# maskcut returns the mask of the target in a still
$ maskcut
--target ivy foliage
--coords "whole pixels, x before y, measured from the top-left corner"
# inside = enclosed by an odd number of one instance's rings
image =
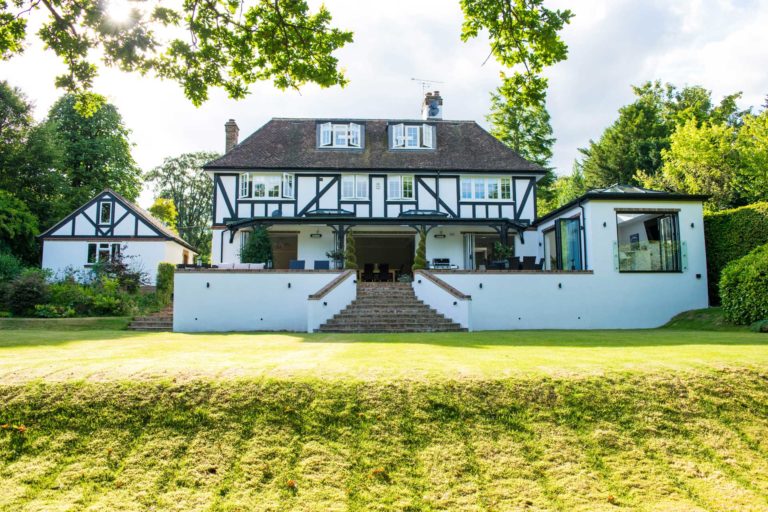
[[[358,267],[357,259],[356,254],[356,247],[354,238],[351,233],[347,233],[345,246],[344,257],[344,269],[357,269]]]
[[[709,213],[705,215],[704,220],[710,299],[711,304],[718,304],[720,300],[718,292],[718,286],[723,269],[731,262],[743,257],[756,248],[768,242],[768,202],[762,202],[738,208]],[[768,289],[764,292],[768,295]]]
[[[332,52],[352,41],[352,33],[331,27],[331,13],[322,5],[313,13],[304,0],[254,0],[247,2],[232,0],[184,0],[177,2],[162,0],[149,4],[131,1],[129,11],[118,17],[113,3],[103,0],[16,0],[12,2],[0,2],[0,58],[7,59],[22,52],[28,33],[28,21],[33,15],[44,20],[36,36],[66,64],[66,72],[56,78],[56,85],[78,95],[78,110],[91,114],[104,100],[88,93],[99,70],[91,55],[100,54],[105,65],[132,72],[149,73],[179,82],[192,104],[199,105],[208,99],[210,87],[222,87],[233,99],[243,98],[248,92],[248,85],[268,79],[279,89],[296,88],[309,82],[325,87],[345,84],[346,80]]]
[[[739,324],[747,324],[768,319],[768,244],[764,244],[743,257],[729,263],[723,271],[719,286],[723,309],[727,320]]]

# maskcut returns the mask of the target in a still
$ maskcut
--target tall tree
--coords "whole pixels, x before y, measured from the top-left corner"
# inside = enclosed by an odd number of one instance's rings
[[[219,156],[217,153],[209,152],[186,153],[174,158],[166,158],[162,165],[147,173],[146,179],[153,183],[155,196],[172,199],[178,212],[176,229],[180,236],[198,249],[199,253],[206,256],[210,254],[213,192],[213,183],[211,178],[202,170],[202,166]]]
[[[725,123],[736,126],[745,112],[737,111],[736,102],[741,93],[725,96],[718,106],[713,104],[710,92],[699,86],[689,86],[679,90],[675,86],[655,81],[632,87],[637,100],[621,108],[617,120],[605,130],[598,141],[590,140],[588,148],[580,148],[585,179],[588,188],[600,188],[616,183],[639,185],[639,181],[635,176],[639,171],[644,176],[654,176],[662,167],[662,152],[669,148],[671,135],[678,127],[692,120],[698,125],[704,122]]]
[[[158,197],[148,210],[154,217],[160,221],[171,230],[177,233],[177,225],[178,213],[172,199]]]
[[[739,172],[739,160],[735,145],[736,137],[736,129],[723,123],[717,124],[706,122],[700,125],[692,118],[674,132],[670,139],[670,148],[662,151],[664,165],[661,171],[652,175],[640,172],[637,177],[645,187],[686,193],[710,195],[710,199],[705,206],[711,210],[727,208],[739,205],[739,199],[736,187],[737,176]]]
[[[248,4],[226,0],[141,3],[122,3],[99,0],[17,0],[10,2],[0,2],[0,58],[7,59],[22,52],[27,35],[27,19],[34,15],[43,16],[43,24],[35,35],[61,58],[68,70],[56,79],[56,85],[72,93],[80,93],[91,89],[98,70],[92,55],[101,54],[105,65],[117,67],[124,71],[151,72],[162,78],[169,78],[181,84],[187,97],[197,106],[207,99],[209,87],[221,87],[233,98],[243,98],[248,92],[248,85],[270,79],[278,89],[295,88],[309,82],[325,87],[347,83],[333,52],[352,41],[352,33],[331,27],[331,14],[322,4],[313,14],[305,0],[254,0]],[[78,110],[89,113],[104,100],[97,96],[79,94]]]
[[[84,116],[76,109],[77,97],[70,93],[61,98],[52,106],[46,123],[50,129],[54,130],[62,153],[58,168],[64,175],[70,188],[68,195],[70,208],[81,204],[106,187],[111,188],[133,201],[137,198],[142,188],[141,172],[132,157],[129,139],[130,131],[126,128],[116,107],[105,102],[89,116]]]
[[[494,56],[499,63],[508,68],[516,68],[511,75],[501,73],[502,83],[491,95],[491,108],[488,119],[491,124],[491,133],[528,160],[536,163],[549,172],[538,184],[540,197],[545,201],[551,199],[550,187],[554,180],[554,174],[549,167],[554,139],[546,104],[547,79],[541,75],[545,68],[567,58],[567,46],[558,34],[574,15],[568,10],[552,10],[545,7],[543,0],[462,0],[461,4],[465,17],[461,35],[463,42],[475,37],[483,30],[488,30],[491,46],[490,56]]]
[[[740,170],[736,179],[739,192],[744,199],[749,202],[768,201],[768,108],[757,115],[748,115],[744,117],[744,122],[740,129],[736,138],[736,149],[739,155],[739,164]]]
[[[0,190],[0,252],[10,252],[19,258],[31,263],[36,263],[36,245],[35,237],[38,233],[37,220],[24,203],[5,190]]]

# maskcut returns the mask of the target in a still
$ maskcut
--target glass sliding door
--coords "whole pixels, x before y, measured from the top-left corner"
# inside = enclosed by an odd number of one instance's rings
[[[681,247],[678,216],[676,212],[619,211],[616,215],[617,221],[618,255],[619,272],[681,272]]]
[[[583,270],[582,261],[580,220],[576,218],[571,219],[560,219],[555,222],[555,231],[557,250],[557,265],[559,270]]]

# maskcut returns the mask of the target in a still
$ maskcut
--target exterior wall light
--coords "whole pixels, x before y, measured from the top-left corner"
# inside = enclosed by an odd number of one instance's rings
[[[457,301],[454,301],[453,304],[455,307],[457,305]]]
[[[480,290],[481,289],[483,288],[483,284],[481,282],[479,285]]]
[[[693,228],[694,228],[694,224],[695,223],[691,222],[690,227]]]
[[[604,228],[607,227],[607,222],[604,221],[602,225],[603,225]]]
[[[322,234],[318,231],[319,232],[311,233],[310,236],[312,238],[322,238]]]
[[[558,283],[558,288],[561,289],[562,289],[562,283]]]
[[[288,288],[291,288],[291,284],[290,281],[287,285]]]
[[[207,282],[206,284],[206,288],[210,288],[210,282]]]
[[[323,302],[323,306],[327,306],[327,302]]]
[[[446,238],[446,236],[443,232],[436,234],[435,233],[434,238],[438,239],[442,239]]]

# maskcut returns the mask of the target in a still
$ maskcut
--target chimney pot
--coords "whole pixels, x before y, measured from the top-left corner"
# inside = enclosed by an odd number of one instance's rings
[[[238,144],[239,136],[239,128],[237,124],[234,119],[229,119],[225,124],[225,152],[228,152]]]

